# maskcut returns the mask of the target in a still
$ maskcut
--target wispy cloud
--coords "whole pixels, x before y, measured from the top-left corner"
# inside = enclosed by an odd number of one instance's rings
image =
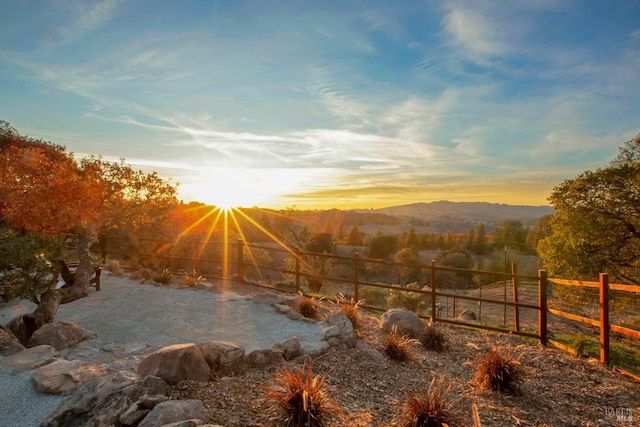
[[[67,45],[83,37],[91,31],[103,25],[111,19],[119,6],[124,0],[83,1],[85,0],[68,0],[61,3],[64,11],[63,13],[58,12],[58,16],[65,18],[53,30],[58,35],[55,39],[55,44],[63,45]]]

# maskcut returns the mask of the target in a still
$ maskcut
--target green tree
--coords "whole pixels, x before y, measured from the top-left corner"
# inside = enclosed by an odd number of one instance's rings
[[[419,249],[419,240],[417,235],[413,226],[411,226],[405,238],[403,247],[411,250],[416,251]]]
[[[345,243],[348,246],[360,246],[362,243],[362,237],[358,228],[357,223],[354,223],[348,235],[347,239]]]
[[[397,241],[394,236],[388,235],[383,235],[380,231],[377,235],[372,238],[370,243],[368,252],[371,258],[382,259],[388,259],[392,254],[396,252],[397,248]]]
[[[402,266],[401,277],[403,284],[420,281],[422,274],[421,275],[422,269],[416,266],[421,262],[417,252],[409,248],[402,248],[394,257],[395,263],[408,264],[412,266]]]
[[[489,245],[485,227],[483,223],[480,223],[477,228],[475,234],[475,240],[474,249],[477,254],[482,255],[486,255],[489,251]]]
[[[476,248],[476,244],[475,239],[476,241],[476,235],[475,228],[471,228],[467,234],[467,235],[464,247],[466,251],[471,251],[475,252]]]
[[[640,182],[640,134],[632,140],[625,143],[618,155],[607,167],[585,172],[556,186],[549,198],[554,210],[549,222],[552,234],[541,239],[538,244],[538,251],[550,275],[578,279],[595,280],[600,272],[607,272],[612,280],[635,284],[640,282]]]

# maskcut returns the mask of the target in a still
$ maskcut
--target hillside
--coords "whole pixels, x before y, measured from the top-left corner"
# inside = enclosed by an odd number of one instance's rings
[[[467,232],[469,228],[484,223],[489,232],[504,221],[511,219],[520,221],[525,225],[532,225],[543,216],[551,214],[553,210],[551,206],[522,206],[490,203],[484,202],[461,202],[440,201],[428,203],[419,203],[368,210],[360,210],[356,212],[383,215],[397,218],[402,223],[410,223],[432,233],[444,233],[448,231],[455,233]]]

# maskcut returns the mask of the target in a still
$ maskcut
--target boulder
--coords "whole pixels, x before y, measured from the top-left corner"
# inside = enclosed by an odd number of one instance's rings
[[[39,368],[31,378],[31,382],[37,392],[46,394],[61,395],[68,395],[72,393],[82,386],[94,380],[108,375],[108,369],[103,365],[91,365],[77,360],[71,361],[60,359]]]
[[[381,322],[382,328],[387,332],[391,332],[394,326],[397,328],[397,332],[404,335],[407,335],[412,338],[419,338],[424,329],[424,325],[422,321],[415,312],[404,309],[397,308],[388,310],[382,315]]]
[[[169,383],[174,384],[184,380],[194,380],[208,383],[210,374],[210,369],[202,354],[196,345],[192,343],[186,344],[178,344],[164,347],[146,357],[138,366],[138,374],[141,376],[153,375],[163,379]]]
[[[29,341],[28,347],[32,347],[40,345],[50,345],[58,350],[72,347],[81,342],[85,335],[84,329],[72,322],[68,321],[60,321],[62,322],[48,323],[46,324],[34,332]]]
[[[342,310],[338,310],[337,312],[331,313],[323,323],[322,325],[326,330],[330,330],[332,335],[327,341],[331,343],[332,341],[346,344],[350,347],[354,347],[356,343],[356,337],[355,330],[352,323]]]
[[[209,341],[198,344],[198,348],[210,369],[210,375],[220,377],[245,373],[245,348],[235,343],[222,341]]]
[[[40,427],[90,426],[95,427],[120,425],[119,418],[132,404],[143,396],[168,395],[170,387],[165,381],[153,376],[148,376],[137,381],[134,374],[119,372],[112,375],[92,381],[74,392],[60,404],[58,408],[44,420]]]
[[[289,361],[294,359],[302,355],[301,347],[299,338],[294,336],[288,339],[281,343],[277,343],[273,345],[272,349],[277,350],[282,352],[285,360]]]
[[[10,330],[23,346],[28,346],[29,341],[33,333],[45,324],[49,323],[54,321],[60,302],[60,294],[55,290],[52,289],[47,291],[42,295],[40,303],[32,313],[18,315],[7,324],[7,328]]]
[[[248,354],[246,358],[246,362],[249,367],[256,368],[261,368],[263,369],[276,367],[280,365],[285,362],[284,356],[282,351],[277,350],[273,349],[265,349],[261,350],[256,350]]]
[[[124,425],[134,425],[140,421],[158,404],[170,399],[168,396],[160,395],[148,396],[150,395],[143,395],[124,412],[119,417],[120,423]]]
[[[60,358],[60,354],[54,347],[47,345],[43,345],[41,346],[33,347],[6,357],[2,361],[3,366],[9,368],[13,368],[13,372],[17,373],[38,368],[44,365],[54,362]]]
[[[154,407],[151,411],[138,425],[138,427],[155,427],[187,420],[201,420],[205,423],[209,422],[208,412],[200,400],[191,399],[189,400],[171,400],[160,403]]]
[[[11,331],[7,328],[1,325],[0,326],[0,356],[9,356],[19,352],[23,351],[25,348]]]
[[[330,344],[326,341],[322,341],[303,345],[301,348],[302,353],[311,357],[316,358],[321,355],[325,353],[330,349]]]

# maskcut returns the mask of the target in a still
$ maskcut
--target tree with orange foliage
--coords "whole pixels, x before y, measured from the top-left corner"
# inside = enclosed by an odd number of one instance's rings
[[[75,283],[63,291],[63,302],[68,302],[87,295],[92,272],[90,248],[97,240],[98,233],[115,227],[128,227],[134,231],[167,215],[167,211],[176,203],[176,188],[153,173],[149,174],[133,170],[122,161],[118,163],[105,162],[99,157],[92,156],[77,162],[65,147],[22,136],[6,122],[0,121],[0,219],[13,227],[42,234],[55,234],[73,231],[78,237],[78,257],[80,264],[76,270]]]

